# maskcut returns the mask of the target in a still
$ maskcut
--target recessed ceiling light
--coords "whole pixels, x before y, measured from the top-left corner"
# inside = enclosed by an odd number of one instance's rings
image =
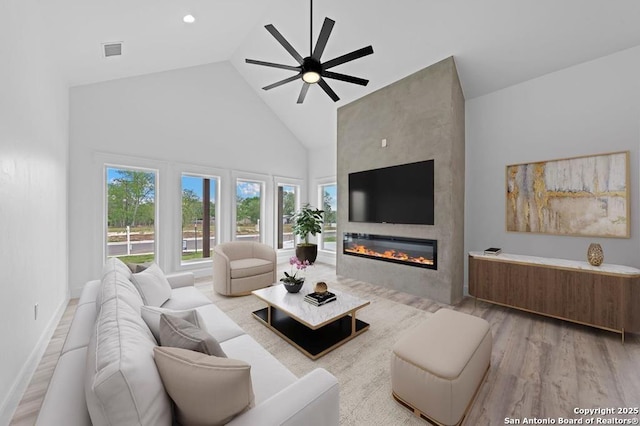
[[[195,17],[193,15],[189,14],[183,17],[183,21],[186,23],[194,23],[195,21]]]

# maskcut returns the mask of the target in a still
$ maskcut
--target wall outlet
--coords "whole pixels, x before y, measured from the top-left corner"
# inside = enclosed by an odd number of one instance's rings
[[[387,147],[387,139],[385,138],[386,139],[382,139],[381,142],[381,147]]]
[[[38,304],[37,302],[34,306],[34,320],[37,320],[38,316]]]

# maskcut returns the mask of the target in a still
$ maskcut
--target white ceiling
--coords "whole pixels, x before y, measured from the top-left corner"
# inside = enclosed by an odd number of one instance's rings
[[[314,5],[314,35],[316,39],[325,16],[332,18],[336,23],[323,56],[323,61],[369,45],[373,46],[375,54],[335,67],[334,71],[369,79],[367,88],[333,80],[327,81],[342,100],[334,104],[318,86],[311,87],[303,105],[295,104],[302,84],[298,81],[265,92],[260,88],[293,74],[289,71],[245,64],[245,58],[297,65],[293,59],[263,27],[272,23],[303,56],[307,56],[309,47],[309,2],[305,0],[113,0],[106,2],[89,2],[85,0],[39,1],[46,36],[71,86],[221,61],[230,60],[251,87],[305,145],[311,148],[324,146],[336,140],[336,108],[445,58],[454,55],[466,100],[558,70],[640,44],[640,0],[315,0]],[[124,41],[123,57],[102,59],[101,43]],[[184,24],[181,19],[187,12],[197,17],[194,24]]]

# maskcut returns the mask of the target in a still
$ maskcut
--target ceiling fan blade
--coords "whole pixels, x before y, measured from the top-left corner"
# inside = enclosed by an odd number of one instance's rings
[[[299,104],[303,103],[304,100],[308,91],[310,84],[305,82],[302,87],[297,102]]]
[[[325,18],[324,22],[315,47],[311,57],[319,61],[323,53],[335,22],[329,18]]]
[[[272,24],[265,25],[265,27],[273,36],[294,58],[301,66],[303,62],[303,58],[301,56],[291,45],[282,35]]]
[[[278,64],[269,62],[262,61],[249,59],[245,59],[246,63],[259,65],[277,68],[289,70],[294,71],[298,71],[298,72],[302,69],[299,67],[291,66],[282,64]]]
[[[338,57],[322,64],[323,69],[328,69],[347,62],[369,55],[374,53],[372,46],[368,46]]]
[[[369,80],[364,79],[352,76],[334,72],[328,71],[324,71],[321,76],[324,77],[343,81],[364,86],[368,84]]]
[[[340,99],[337,94],[333,91],[325,81],[321,78],[318,82],[318,84],[329,96],[334,102],[336,102]]]
[[[300,73],[296,75],[292,76],[272,84],[267,86],[263,87],[263,90],[269,90],[295,80],[300,78]]]

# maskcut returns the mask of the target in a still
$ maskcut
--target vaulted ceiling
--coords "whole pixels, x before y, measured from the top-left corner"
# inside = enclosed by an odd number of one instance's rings
[[[469,99],[640,44],[640,1],[629,0],[315,0],[314,5],[314,40],[318,35],[324,17],[337,21],[322,59],[329,59],[368,45],[373,45],[375,54],[335,67],[335,71],[369,79],[369,85],[364,87],[333,80],[327,80],[341,99],[335,103],[316,85],[311,87],[304,103],[296,104],[302,82],[296,81],[265,92],[262,87],[292,75],[291,71],[245,64],[245,58],[296,65],[295,61],[265,29],[264,24],[273,24],[304,57],[309,53],[309,0],[112,0],[105,2],[88,2],[84,0],[38,1],[46,40],[64,75],[72,86],[228,60],[263,100],[305,145],[311,148],[324,146],[335,142],[337,108],[447,57],[454,55],[465,97]],[[123,56],[106,59],[102,57],[101,43],[124,41]],[[190,12],[197,19],[193,24],[185,24],[181,18]]]

